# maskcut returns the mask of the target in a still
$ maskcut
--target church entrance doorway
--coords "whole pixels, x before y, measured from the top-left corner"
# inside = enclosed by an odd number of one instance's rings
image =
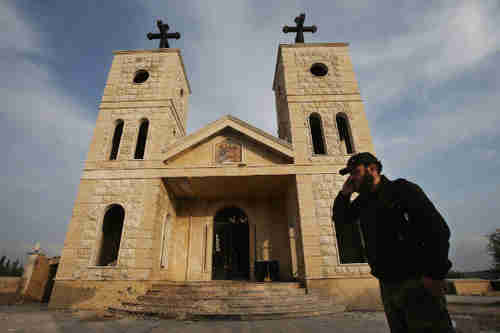
[[[249,280],[249,231],[248,218],[244,211],[236,207],[228,207],[218,211],[214,218],[214,231],[212,265],[212,280]]]

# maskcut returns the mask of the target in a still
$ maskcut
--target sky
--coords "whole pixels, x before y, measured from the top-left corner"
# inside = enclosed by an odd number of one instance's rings
[[[390,179],[404,178],[418,184],[433,202],[451,228],[450,257],[454,270],[482,270],[490,267],[491,259],[486,249],[487,235],[500,227],[500,153],[500,107],[500,4],[497,0],[409,1],[404,0],[288,1],[237,0],[225,1],[186,0],[50,1],[0,0],[0,115],[0,149],[4,157],[0,167],[0,254],[24,260],[26,252],[38,241],[49,255],[59,255],[71,216],[84,163],[97,117],[99,104],[114,50],[149,49],[158,47],[158,41],[148,41],[145,34],[156,31],[155,21],[161,19],[182,35],[181,39],[170,41],[171,47],[180,48],[192,90],[187,125],[189,134],[228,113],[277,136],[276,109],[271,88],[279,43],[293,43],[294,34],[282,34],[282,26],[294,24],[293,19],[302,12],[306,12],[306,25],[315,24],[319,31],[305,36],[306,42],[348,42],[377,156],[383,163],[383,174]]]

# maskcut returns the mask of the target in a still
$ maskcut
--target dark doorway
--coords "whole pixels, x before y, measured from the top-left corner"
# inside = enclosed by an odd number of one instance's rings
[[[214,218],[213,258],[212,263],[212,280],[249,280],[249,228],[247,215],[240,209],[236,207],[228,207],[219,211]]]
[[[53,264],[49,265],[49,273],[47,282],[44,290],[44,294],[42,298],[42,302],[47,303],[49,302],[52,291],[54,284],[54,279],[56,275],[58,267],[58,264]]]
[[[118,257],[125,213],[124,208],[117,204],[113,204],[107,211],[104,217],[102,232],[102,242],[99,259],[96,266],[116,266]]]

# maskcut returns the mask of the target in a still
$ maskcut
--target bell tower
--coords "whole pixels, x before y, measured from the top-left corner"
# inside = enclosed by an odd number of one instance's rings
[[[160,160],[166,146],[186,134],[186,124],[188,108],[188,98],[191,92],[180,50],[168,47],[167,38],[181,38],[178,33],[167,33],[168,25],[158,21],[159,34],[148,33],[148,39],[160,39],[160,49],[115,51],[102,98],[94,134],[87,157],[86,168],[98,168],[105,166],[133,164],[134,167],[150,167]]]
[[[169,48],[167,38],[180,38],[179,33],[168,33],[168,25],[158,21],[159,33],[147,35],[149,39],[160,39],[160,48],[148,50],[115,51],[100,105],[97,120],[68,227],[51,301],[60,304],[76,304],[68,299],[78,299],[82,294],[76,293],[67,294],[68,286],[75,284],[84,285],[89,282],[101,291],[116,280],[128,280],[133,287],[136,280],[144,286],[144,281],[155,278],[159,274],[164,235],[168,215],[175,219],[175,211],[166,191],[162,178],[144,176],[143,170],[162,167],[166,146],[185,136],[188,101],[191,92],[179,49]],[[127,174],[127,170],[141,170],[139,177]]]
[[[350,155],[362,151],[369,151],[375,154],[368,123],[350,57],[347,43],[304,43],[303,32],[316,32],[317,27],[303,27],[305,15],[303,14],[295,19],[297,27],[284,27],[283,32],[297,32],[296,44],[279,44],[273,87],[275,94],[279,137],[293,144],[296,156],[295,163],[327,163],[344,164]]]

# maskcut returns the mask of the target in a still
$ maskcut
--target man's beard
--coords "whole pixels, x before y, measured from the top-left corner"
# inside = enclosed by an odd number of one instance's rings
[[[365,193],[370,192],[373,186],[374,182],[374,178],[371,174],[367,173],[363,176],[363,177],[360,184],[358,193]]]

